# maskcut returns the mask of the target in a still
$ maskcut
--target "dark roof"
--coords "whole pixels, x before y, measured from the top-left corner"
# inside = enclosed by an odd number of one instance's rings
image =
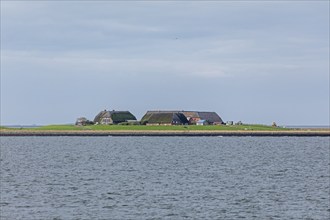
[[[195,111],[184,111],[180,112],[183,113],[188,119],[188,117],[192,118],[196,118],[201,117],[197,114],[199,113]]]
[[[136,120],[136,117],[128,111],[123,111],[121,112],[113,112],[111,115],[111,117],[114,123],[118,123],[127,121],[128,120]]]
[[[149,123],[154,124],[152,123],[169,124],[187,124],[188,122],[188,121],[185,116],[181,113],[167,111],[165,112],[148,111],[143,117],[141,120],[141,123],[144,124]]]
[[[103,110],[105,111],[101,111],[99,114],[98,113],[94,119],[95,124],[97,122],[101,123],[102,118],[111,118],[114,124],[115,123],[119,123],[124,122],[128,120],[136,120],[136,118],[133,114],[128,111],[111,111]]]
[[[146,111],[148,112],[145,114],[159,113],[179,113],[182,111],[174,110],[154,110],[150,111]]]
[[[198,114],[201,119],[201,120],[205,120],[209,122],[210,123],[223,123],[223,122],[219,115],[215,112],[198,112]]]
[[[206,120],[210,123],[223,123],[223,121],[219,115],[215,112],[209,112],[191,111],[166,111],[160,111],[154,110],[156,111],[147,111],[147,112],[143,117],[141,120],[142,121],[148,120],[148,119],[152,114],[156,114],[163,113],[161,114],[170,113],[179,113],[183,114],[186,118],[191,117],[197,118],[201,118],[202,120]]]

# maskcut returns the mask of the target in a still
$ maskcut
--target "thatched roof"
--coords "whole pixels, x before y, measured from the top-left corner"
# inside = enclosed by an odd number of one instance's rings
[[[224,122],[223,121],[219,115],[215,112],[210,112],[190,111],[185,111],[181,110],[183,111],[149,111],[145,114],[141,120],[142,123],[160,123],[160,121],[165,121],[169,122],[171,117],[176,114],[177,114],[181,115],[177,117],[183,118],[182,117],[183,115],[185,119],[179,119],[182,121],[187,121],[187,118],[200,118],[201,120],[205,120],[209,123],[211,124],[216,123],[222,124]],[[150,122],[151,117],[154,122]],[[166,121],[163,118],[167,117]],[[183,123],[184,124],[187,122]]]
[[[101,111],[99,114],[98,113],[94,119],[94,122],[97,123],[97,122],[100,123],[103,117],[104,118],[111,118],[114,124],[121,123],[121,122],[125,122],[128,120],[136,120],[136,118],[133,114],[128,111],[111,111],[103,110],[105,111]]]
[[[201,119],[201,120],[205,120],[209,122],[208,123],[212,124],[214,123],[218,123],[222,124],[223,122],[223,121],[220,117],[216,112],[198,112],[198,114]]]
[[[198,113],[199,112],[193,111],[182,111],[183,114],[188,118],[199,118],[200,117]]]
[[[153,124],[188,124],[188,121],[185,116],[181,113],[179,113],[167,111],[162,112],[158,111],[150,111],[146,113],[141,120],[142,125],[143,124],[148,124],[146,123]]]

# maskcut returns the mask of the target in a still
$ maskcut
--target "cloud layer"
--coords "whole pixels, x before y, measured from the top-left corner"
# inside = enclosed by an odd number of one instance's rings
[[[103,108],[129,109],[139,117],[148,109],[189,109],[217,111],[225,119],[261,123],[271,123],[274,119],[280,124],[329,124],[329,2],[102,2],[64,2],[48,1],[16,2],[1,1],[1,124],[59,123],[70,122],[82,115],[91,117]],[[43,116],[44,111],[52,113],[53,117]],[[23,108],[28,116],[18,116]],[[53,110],[57,106],[66,106],[63,110]],[[308,114],[316,117],[306,118]]]

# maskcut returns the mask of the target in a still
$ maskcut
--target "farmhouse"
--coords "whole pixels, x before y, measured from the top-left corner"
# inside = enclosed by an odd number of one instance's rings
[[[182,113],[169,111],[149,111],[142,117],[141,122],[141,124],[148,125],[184,125],[189,123],[185,116]]]
[[[200,117],[198,113],[199,112],[193,111],[182,111],[182,115],[183,113],[189,122],[189,124],[194,124],[198,121],[202,119]]]
[[[174,124],[172,125],[179,124],[197,124],[198,121],[203,120],[204,120],[203,125],[209,124],[213,125],[218,124],[223,124],[223,121],[217,113],[213,112],[209,112],[189,111],[185,111],[181,110],[183,111],[149,111],[145,114],[141,120],[142,125],[143,124]]]
[[[116,124],[128,121],[129,120],[136,120],[136,118],[133,114],[128,111],[114,111],[116,110],[111,111],[103,110],[105,111],[101,111],[99,114],[98,113],[94,119],[94,123],[101,124]]]
[[[224,123],[220,116],[215,112],[197,112],[198,116],[199,114],[200,120],[205,120],[208,124],[215,125],[224,124]]]

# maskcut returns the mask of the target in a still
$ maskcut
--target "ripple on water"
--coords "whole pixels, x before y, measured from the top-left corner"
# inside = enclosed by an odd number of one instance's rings
[[[1,180],[0,219],[151,219],[236,219],[240,218],[253,219],[328,219],[330,213],[329,194],[329,139],[318,137],[301,138],[287,137],[148,137],[1,137]]]

